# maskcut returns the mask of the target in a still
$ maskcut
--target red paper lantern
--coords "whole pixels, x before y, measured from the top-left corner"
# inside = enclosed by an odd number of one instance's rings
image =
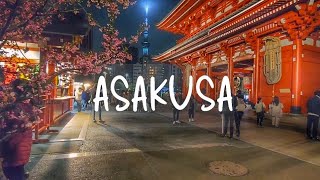
[[[247,77],[247,76],[243,78],[243,84],[245,89],[252,89],[252,78],[251,77]]]

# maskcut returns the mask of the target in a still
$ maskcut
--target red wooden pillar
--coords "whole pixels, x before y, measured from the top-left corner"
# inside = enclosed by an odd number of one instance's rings
[[[227,52],[226,56],[227,54],[228,64],[228,77],[230,81],[231,91],[234,95],[235,91],[234,93],[234,64],[232,56],[232,47],[231,47],[227,49],[229,50]]]
[[[216,100],[218,99],[217,91],[218,89],[218,82],[217,78],[214,78],[214,84],[215,86],[213,90],[214,94],[213,98]]]
[[[46,66],[48,66],[48,74],[49,76],[55,73],[55,64],[51,63],[50,63]],[[56,87],[56,82],[57,78],[54,78],[53,82],[54,84],[54,88],[51,93],[51,97],[54,98],[56,97],[56,90],[57,92]]]
[[[297,38],[296,41],[296,47],[295,60],[293,63],[293,69],[292,88],[292,98],[291,109],[291,113],[300,114],[301,112],[301,97],[302,93],[301,88],[302,83],[301,79],[302,67],[302,40],[301,38]]]
[[[68,92],[68,96],[74,96],[74,80],[72,79],[69,86]],[[70,99],[70,104],[69,102],[70,107],[69,107],[71,111],[73,108],[74,99]]]
[[[196,87],[196,82],[197,78],[196,69],[195,63],[192,63],[192,71],[193,83],[192,94],[193,94],[195,98],[197,98]]]
[[[186,77],[186,67],[179,62],[174,63],[176,64],[172,64],[178,66],[180,69],[182,73],[182,85],[181,89],[182,93],[181,91],[183,97],[186,97],[187,93],[187,88],[188,84],[184,83],[186,82],[186,78],[190,78],[188,77]]]
[[[54,87],[51,91],[48,97],[49,100],[48,100],[50,108],[49,106],[49,113],[50,111],[49,116],[49,126],[53,124],[54,112],[54,103],[53,105],[54,101],[53,100],[56,96],[56,81],[55,83],[56,78],[54,78],[53,83],[54,83]],[[55,64],[51,63],[50,63],[47,64],[48,68],[47,67],[48,71],[48,75],[51,75],[55,73]]]
[[[251,99],[255,102],[257,102],[257,100],[260,94],[260,70],[261,72],[260,63],[260,43],[260,39],[257,38],[255,44],[256,42],[256,46],[252,46],[256,48],[254,50],[255,54],[254,63],[253,82],[253,90],[252,95],[253,99]]]
[[[212,78],[212,74],[211,63],[211,61],[209,57],[206,62],[207,62],[207,77],[208,75],[211,79]],[[210,86],[208,82],[207,85],[207,96],[212,98],[212,92],[213,90]]]
[[[182,89],[183,93],[183,97],[186,97],[187,95],[188,88],[188,84],[186,82],[188,81],[189,77],[186,76],[185,72],[183,72],[183,89],[182,87],[183,91]]]

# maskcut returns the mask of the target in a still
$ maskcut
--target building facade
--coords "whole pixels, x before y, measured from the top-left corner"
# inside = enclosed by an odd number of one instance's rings
[[[245,91],[252,102],[256,102],[258,97],[263,97],[265,104],[269,104],[274,96],[279,96],[285,107],[283,111],[294,113],[306,112],[306,102],[316,89],[320,89],[320,78],[316,77],[320,74],[320,37],[319,28],[320,24],[319,1],[307,0],[182,0],[157,26],[162,30],[185,35],[182,39],[178,41],[177,45],[158,56],[153,58],[159,62],[167,62],[178,65],[183,70],[183,93],[186,94],[188,83],[188,75],[192,76],[196,79],[203,75],[209,75],[214,82],[215,88],[211,89],[207,83],[203,82],[200,86],[207,89],[206,94],[214,99],[218,97],[221,80],[223,76],[228,76],[231,82],[233,92],[240,90]]]

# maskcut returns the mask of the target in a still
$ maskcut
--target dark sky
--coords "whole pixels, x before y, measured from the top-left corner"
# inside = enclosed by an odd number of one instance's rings
[[[179,2],[181,0],[148,0],[149,8],[149,12],[148,16],[150,28],[149,32],[150,50],[150,55],[157,55],[163,52],[169,48],[175,45],[176,41],[181,37],[167,32],[158,30],[156,26]],[[119,30],[121,37],[131,37],[131,35],[135,35],[140,25],[144,22],[145,18],[145,8],[144,8],[146,0],[137,0],[136,4],[123,11],[122,12],[117,21],[117,27]],[[104,12],[95,12],[95,16],[96,16],[102,21],[106,17]],[[98,47],[100,43],[96,40],[101,38],[100,34],[96,34],[95,37],[94,47]],[[141,42],[140,43],[133,45],[139,48],[139,54],[142,55]]]
[[[144,22],[145,16],[145,7],[146,2],[149,6],[149,11],[148,16],[150,28],[149,33],[150,49],[151,55],[157,55],[163,52],[169,48],[175,45],[176,40],[180,38],[179,36],[163,31],[158,30],[156,26],[179,2],[181,0],[137,0],[137,3],[133,6],[122,12],[123,13],[119,16],[118,23],[118,27],[121,36],[129,37],[136,32],[140,24]],[[140,42],[136,45],[140,50],[141,55],[141,47]]]

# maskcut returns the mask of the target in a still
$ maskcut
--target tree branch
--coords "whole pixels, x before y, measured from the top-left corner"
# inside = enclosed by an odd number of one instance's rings
[[[56,72],[49,76],[51,77],[47,79],[47,83],[51,83],[55,77],[56,77],[61,74],[68,72],[76,71],[80,71],[82,69],[75,68],[72,68],[68,69],[64,69],[60,71]]]
[[[16,16],[16,10],[19,4],[20,0],[16,0],[15,4],[14,4],[11,12],[3,28],[1,28],[0,35],[0,40],[3,40],[3,37],[5,33],[10,25],[12,21]],[[0,48],[2,48],[1,45]]]
[[[42,6],[38,8],[31,18],[30,18],[23,23],[20,24],[15,26],[15,27],[10,28],[7,30],[11,31],[15,29],[18,29],[25,26],[32,20],[37,17],[37,14],[42,10],[43,10],[48,3],[49,0],[46,0]]]

